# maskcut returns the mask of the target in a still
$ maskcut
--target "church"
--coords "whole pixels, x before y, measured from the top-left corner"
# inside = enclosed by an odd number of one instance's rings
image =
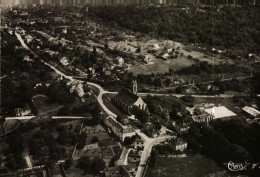
[[[147,106],[145,102],[144,102],[142,98],[137,95],[137,83],[138,82],[134,81],[132,83],[132,91],[130,91],[126,89],[122,88],[118,94],[113,98],[113,102],[119,107],[127,113],[130,114],[131,110],[131,109],[134,105],[138,107],[140,109],[148,112]]]

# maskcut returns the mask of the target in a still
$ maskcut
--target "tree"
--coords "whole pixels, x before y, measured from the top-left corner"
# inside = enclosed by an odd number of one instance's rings
[[[85,172],[90,170],[91,165],[91,161],[88,157],[84,156],[80,158],[77,163],[76,167],[81,169],[85,171]]]
[[[58,137],[57,136],[57,141],[59,144],[66,145],[68,143],[69,143],[70,140],[69,135],[65,130],[63,133],[62,131]]]
[[[69,104],[68,106],[67,104],[63,106],[60,110],[58,114],[62,116],[66,116],[69,115],[71,110]]]
[[[68,170],[73,164],[73,163],[72,159],[67,159],[64,164],[65,171],[66,170]]]
[[[180,103],[177,101],[173,101],[172,107],[172,111],[170,113],[171,120],[172,118],[173,120],[177,117],[179,116],[177,114],[182,111],[182,107]]]
[[[162,80],[160,78],[156,78],[153,83],[154,83],[154,86],[158,87],[162,87]]]
[[[91,142],[94,143],[98,143],[99,141],[98,137],[94,136]]]
[[[170,78],[167,78],[165,81],[166,88],[167,87],[169,87],[171,83],[172,82]]]
[[[94,159],[93,160],[91,166],[91,172],[95,174],[97,174],[98,173],[106,167],[105,163],[102,159],[96,158]]]
[[[85,145],[86,138],[86,134],[87,133],[83,132],[79,135],[79,142],[78,140],[77,150],[83,149]]]
[[[155,167],[158,156],[158,151],[155,149],[153,149],[151,153],[150,159],[149,166],[154,167]]]
[[[148,120],[149,122],[149,118],[150,118],[148,113],[147,112],[142,110],[137,107],[139,106],[134,105],[131,110],[131,113],[135,115],[135,117],[143,123],[147,122]]]

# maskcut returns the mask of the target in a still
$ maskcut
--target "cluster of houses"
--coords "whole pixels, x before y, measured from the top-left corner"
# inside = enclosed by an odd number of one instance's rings
[[[70,90],[71,93],[77,92],[76,93],[79,97],[83,97],[85,93],[84,91],[83,84],[81,82],[75,81],[70,81],[66,84],[71,87]]]

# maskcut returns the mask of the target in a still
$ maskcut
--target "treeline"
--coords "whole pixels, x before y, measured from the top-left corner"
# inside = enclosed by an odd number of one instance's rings
[[[218,65],[212,65],[205,61],[202,62],[198,63],[192,65],[188,67],[183,68],[175,72],[178,74],[182,74],[187,75],[192,74],[190,75],[211,74],[235,74],[239,72],[247,73],[249,74],[250,72],[248,68],[239,66],[232,64],[234,65],[228,65],[224,64]]]
[[[199,43],[204,45],[209,48],[228,49],[242,51],[247,54],[250,53],[259,53],[259,40],[257,31],[258,21],[260,15],[259,11],[259,7],[239,7],[235,8],[225,7],[218,9],[218,7],[202,7],[199,9],[190,5],[188,9],[171,6],[158,8],[154,7],[144,8],[137,8],[134,6],[120,6],[116,7],[110,6],[105,6],[103,7],[94,7],[90,8],[90,12],[112,25],[115,23],[122,27],[130,29],[134,31],[161,37],[185,43]]]
[[[238,0],[234,1],[228,0],[229,1],[225,0],[213,0],[215,1],[209,0],[200,0],[201,5],[202,4],[215,5],[219,5],[230,4],[235,3],[237,5],[245,5],[243,6],[249,5],[253,5],[258,4],[259,4],[259,0],[256,0],[255,3],[256,4],[254,4],[254,0]]]

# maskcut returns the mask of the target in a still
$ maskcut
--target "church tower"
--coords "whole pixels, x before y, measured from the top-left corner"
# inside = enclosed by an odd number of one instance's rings
[[[132,93],[136,95],[137,95],[137,81],[135,80],[133,81],[132,82]]]

